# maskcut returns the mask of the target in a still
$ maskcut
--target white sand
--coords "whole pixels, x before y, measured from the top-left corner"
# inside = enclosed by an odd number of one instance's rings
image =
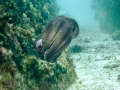
[[[91,33],[84,33],[79,36],[74,40],[72,42],[70,46],[72,46],[75,44],[76,44],[80,45],[83,49],[83,51],[79,53],[75,53],[71,55],[74,61],[75,68],[78,78],[75,83],[74,83],[66,90],[120,90],[120,79],[118,79],[118,75],[120,75],[120,41],[115,41],[109,36],[111,35],[104,34],[100,32],[95,32]],[[86,38],[91,42],[87,43],[84,43],[84,39]]]

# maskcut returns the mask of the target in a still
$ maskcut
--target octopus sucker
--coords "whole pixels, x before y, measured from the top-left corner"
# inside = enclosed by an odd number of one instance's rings
[[[72,39],[76,38],[79,34],[79,27],[77,23],[74,19],[70,18],[67,17],[62,15],[63,16],[60,16],[57,18],[53,20],[49,23],[48,24],[46,27],[45,31],[43,32],[41,37],[37,40],[36,45],[35,44],[36,49],[38,52],[41,58],[51,62],[55,62],[59,56],[60,56],[63,51],[70,43]]]

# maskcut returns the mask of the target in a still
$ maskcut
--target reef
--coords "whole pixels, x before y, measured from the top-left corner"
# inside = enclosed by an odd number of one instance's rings
[[[66,52],[68,51],[64,51],[60,57],[58,58],[57,62],[53,63],[48,62],[39,58],[38,52],[34,49],[34,43],[35,41],[44,30],[45,25],[51,20],[55,17],[59,16],[58,15],[59,8],[55,0],[3,0],[5,1],[1,0],[0,7],[0,90],[64,90],[75,81],[76,77],[76,72],[75,74],[73,63],[68,54]]]

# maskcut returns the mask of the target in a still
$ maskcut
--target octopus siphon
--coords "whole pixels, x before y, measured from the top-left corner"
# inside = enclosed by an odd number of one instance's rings
[[[53,20],[49,23],[48,24],[45,29],[45,30],[40,37],[36,40],[35,45],[36,50],[38,51],[39,55],[41,58],[46,60],[50,62],[55,62],[57,59],[65,49],[70,43],[72,39],[76,38],[79,34],[79,27],[77,23],[74,19],[70,18],[67,17],[62,15],[63,16],[60,16],[57,18]]]

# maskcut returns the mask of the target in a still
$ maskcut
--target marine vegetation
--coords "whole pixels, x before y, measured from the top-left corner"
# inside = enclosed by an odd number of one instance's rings
[[[67,50],[64,50],[60,57],[59,57],[55,63],[52,63],[45,60],[42,60],[42,58],[39,58],[39,53],[35,50],[34,45],[35,40],[40,36],[45,29],[44,28],[49,21],[55,19],[53,18],[58,17],[59,8],[55,0],[0,0],[0,52],[0,90],[64,90],[75,81],[76,77],[76,75],[73,64],[72,60],[67,53]]]
[[[37,50],[42,58],[53,62],[56,61],[57,57],[59,57],[63,51],[70,43],[72,39],[78,36],[79,32],[79,27],[76,21],[72,19],[65,16],[59,16],[59,17],[51,21],[47,26],[44,33],[40,37],[36,42],[36,45],[35,46]]]

